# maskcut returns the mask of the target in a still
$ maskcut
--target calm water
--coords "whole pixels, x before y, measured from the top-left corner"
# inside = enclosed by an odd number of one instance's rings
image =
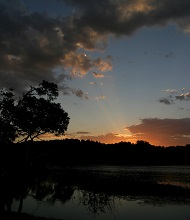
[[[28,213],[33,215],[66,220],[89,220],[93,219],[98,220],[140,220],[144,219],[149,220],[190,220],[190,166],[150,166],[146,167],[134,166],[93,166],[87,167],[81,166],[57,171],[55,175],[39,181],[30,187],[23,201],[22,212]],[[17,211],[21,200],[15,198],[12,206],[12,210]]]

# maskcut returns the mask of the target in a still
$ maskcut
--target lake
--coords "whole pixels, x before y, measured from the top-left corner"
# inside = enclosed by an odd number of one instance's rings
[[[52,169],[51,173],[47,175],[43,175],[23,186],[24,190],[23,196],[15,195],[11,205],[11,210],[16,212],[19,208],[23,212],[37,216],[67,220],[108,220],[140,220],[144,219],[149,220],[190,220],[190,166],[78,166],[74,167],[67,167],[63,169]]]

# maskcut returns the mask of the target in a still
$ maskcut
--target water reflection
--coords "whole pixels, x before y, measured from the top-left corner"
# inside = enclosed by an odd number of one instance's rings
[[[72,219],[73,211],[68,212],[69,208],[68,203],[71,207],[71,202],[75,201],[77,209],[84,214],[84,207],[86,212],[100,220],[98,216],[110,214],[113,216],[118,212],[118,206],[122,206],[128,202],[134,202],[135,206],[150,205],[161,207],[168,205],[175,205],[185,207],[190,205],[190,167],[186,167],[183,172],[178,172],[180,167],[161,168],[155,167],[128,167],[107,167],[84,167],[66,168],[58,170],[49,170],[38,175],[35,171],[29,175],[22,175],[14,174],[7,176],[1,177],[1,211],[9,211],[26,212],[32,214],[48,217],[54,217],[64,219],[67,212],[67,217]],[[44,211],[35,211],[29,204],[33,201],[33,207],[38,204],[43,204]],[[53,207],[57,209],[55,216],[47,211],[49,207]],[[63,207],[67,207],[61,215],[57,216],[57,214]],[[128,209],[131,206],[128,204],[129,207],[124,207]],[[56,207],[60,207],[59,211]],[[86,219],[84,217],[80,219]],[[190,217],[190,212],[188,216]]]

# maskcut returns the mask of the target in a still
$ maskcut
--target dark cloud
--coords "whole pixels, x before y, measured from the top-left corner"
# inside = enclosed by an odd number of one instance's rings
[[[71,89],[72,94],[74,94],[78,97],[80,98],[89,99],[88,94],[83,92],[82,90],[78,89]]]
[[[182,89],[183,93],[179,92],[175,89],[168,89],[166,90],[161,90],[164,92],[169,93],[171,94],[167,97],[160,98],[158,101],[159,103],[163,103],[168,105],[173,104],[175,104],[176,101],[190,101],[190,93],[188,90],[185,94],[184,91],[185,93],[185,89]]]
[[[90,134],[90,132],[81,131],[79,131],[77,132],[75,133],[77,134],[83,135]]]
[[[179,26],[186,29],[188,28],[190,11],[189,10],[190,4],[189,0],[169,0],[165,1],[155,0],[119,0],[115,1],[111,0],[91,0],[87,1],[81,0],[66,0],[64,1],[74,5],[78,6],[78,11],[76,11],[76,18],[80,25],[93,27],[93,29],[99,32],[110,33],[117,35],[127,35],[131,34],[135,31],[145,26],[153,26],[157,25],[161,26],[165,25],[169,22],[175,22]]]
[[[182,108],[178,108],[178,110],[180,110],[184,111],[185,109],[181,107]]]
[[[11,87],[21,91],[25,88],[27,84],[33,84],[38,83],[43,79],[56,82],[64,92],[64,94],[74,94],[81,98],[83,92],[67,86],[66,82],[69,78],[69,74],[75,77],[79,76],[81,77],[91,70],[97,69],[100,71],[106,71],[111,69],[111,63],[108,56],[104,61],[101,57],[92,59],[83,52],[86,50],[94,50],[105,46],[103,42],[107,42],[107,36],[101,36],[96,34],[92,29],[79,26],[72,15],[70,17],[58,16],[51,17],[48,13],[33,12],[28,10],[23,1],[15,0],[0,0],[0,17],[1,21],[0,30],[0,44],[1,48],[0,55],[0,64],[1,68],[0,81],[0,87]],[[55,68],[63,69],[61,73],[55,73]],[[84,97],[88,98],[85,94]],[[80,48],[80,54],[78,51]]]
[[[162,98],[158,100],[159,103],[163,103],[167,105],[175,104],[174,103],[174,102],[171,98],[171,97],[167,98]]]
[[[100,57],[92,58],[84,52],[89,53],[95,51],[100,52],[104,51],[108,43],[110,35],[116,36],[129,35],[141,28],[145,26],[162,26],[172,22],[185,31],[189,32],[190,16],[190,0],[169,0],[165,1],[155,0],[119,0],[115,1],[111,0],[90,0],[86,1],[82,0],[59,0],[59,2],[70,4],[73,9],[72,13],[69,17],[66,11],[64,15],[64,6],[62,15],[54,16],[48,13],[48,9],[46,12],[34,11],[26,5],[24,0],[0,0],[0,18],[1,22],[0,29],[0,64],[1,68],[0,81],[0,86],[11,87],[15,81],[14,87],[17,86],[21,90],[26,83],[36,83],[44,79],[54,81],[58,79],[58,74],[53,71],[57,67],[62,68],[62,72],[59,75],[59,83],[65,94],[75,94],[80,97],[79,93],[66,85],[68,78],[64,75],[70,74],[74,77],[82,77],[89,72],[104,71],[108,71],[112,69],[112,59],[109,55],[104,59]],[[166,57],[173,57],[173,53],[169,53]],[[57,1],[51,0],[56,4]]]
[[[166,54],[165,57],[168,58],[174,58],[175,56],[173,52],[170,52]]]

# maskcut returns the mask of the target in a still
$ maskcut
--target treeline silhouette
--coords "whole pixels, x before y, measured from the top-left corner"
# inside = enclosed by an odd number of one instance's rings
[[[1,163],[11,162],[11,164],[19,164],[21,165],[25,163],[38,167],[47,166],[83,165],[95,165],[99,164],[104,165],[104,164],[115,165],[190,165],[190,143],[185,146],[169,146],[171,147],[156,146],[152,145],[145,141],[140,140],[135,143],[127,142],[123,142],[112,144],[105,144],[88,140],[68,139],[62,140],[40,141],[12,144],[8,144],[3,148],[1,156]]]

